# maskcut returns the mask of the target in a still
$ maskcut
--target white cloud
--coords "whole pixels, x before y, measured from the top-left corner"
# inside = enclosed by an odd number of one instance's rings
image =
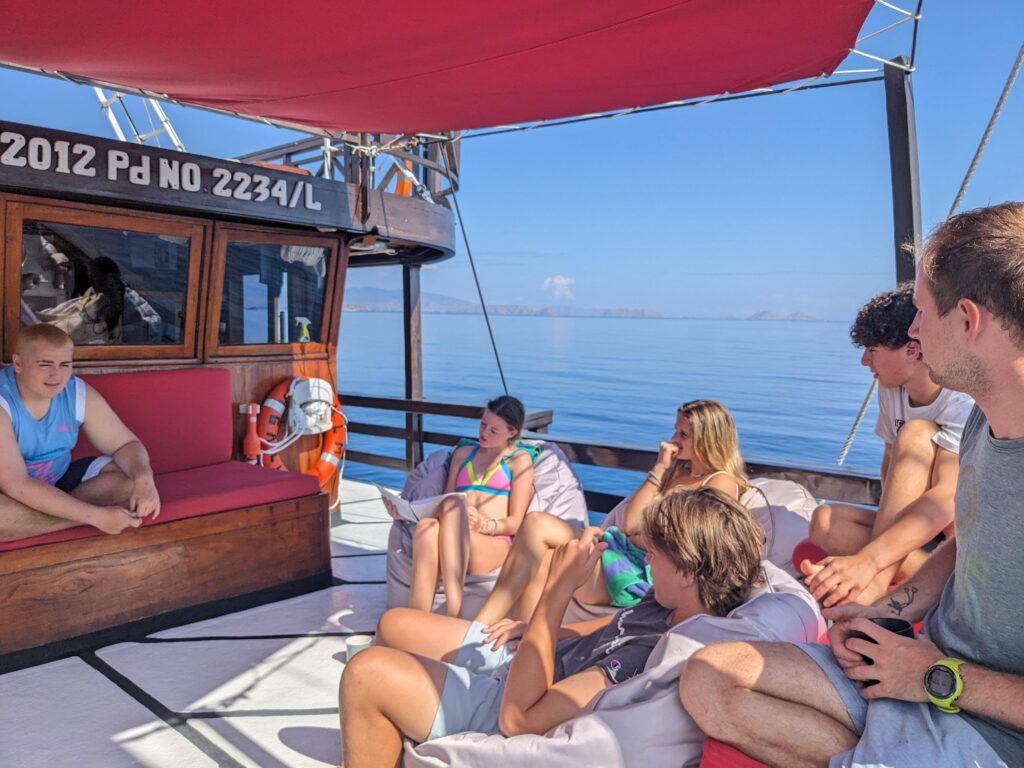
[[[545,278],[542,283],[541,288],[543,291],[552,293],[554,298],[562,300],[575,300],[571,287],[575,282],[575,278],[562,275],[554,275]]]

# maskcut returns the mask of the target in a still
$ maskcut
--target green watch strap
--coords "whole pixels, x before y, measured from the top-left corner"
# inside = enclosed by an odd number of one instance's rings
[[[959,668],[966,662],[954,658],[948,657],[939,660],[925,671],[925,689],[931,703],[942,712],[951,714],[960,713],[960,708],[954,705],[962,694],[965,686]],[[928,690],[927,683],[928,675],[933,668],[938,666],[946,668],[953,674],[955,681],[955,688],[952,694],[943,698],[936,697]]]

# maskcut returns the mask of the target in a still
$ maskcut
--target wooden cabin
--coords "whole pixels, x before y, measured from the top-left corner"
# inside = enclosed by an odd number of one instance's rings
[[[305,436],[281,454],[290,473],[244,463],[242,452],[249,403],[260,403],[277,383],[298,376],[326,379],[336,393],[339,323],[347,269],[369,264],[402,263],[407,283],[418,289],[418,265],[453,254],[453,217],[444,200],[446,177],[435,155],[396,150],[397,162],[414,164],[428,194],[419,196],[393,172],[375,184],[366,158],[353,155],[342,140],[336,148],[317,140],[280,149],[290,165],[228,161],[23,125],[0,123],[0,261],[3,271],[0,335],[7,364],[20,327],[44,321],[61,326],[75,339],[75,371],[101,392],[149,450],[164,508],[159,518],[115,537],[86,526],[0,544],[0,666],[11,668],[65,654],[139,622],[148,630],[330,585],[328,510],[335,487],[306,473],[320,457],[320,436]],[[294,158],[312,147],[322,162],[315,176]],[[74,455],[90,455],[83,435]]]

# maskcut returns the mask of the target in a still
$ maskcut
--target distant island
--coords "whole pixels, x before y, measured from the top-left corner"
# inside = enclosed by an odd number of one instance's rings
[[[787,315],[762,310],[744,319],[754,320],[775,321],[819,321],[821,318],[801,312],[795,312]]]
[[[511,304],[488,305],[489,313],[496,316],[530,316],[553,317],[672,319],[715,319],[781,321],[817,321],[821,318],[800,312],[785,314],[761,311],[747,317],[736,316],[713,318],[699,318],[675,315],[649,309],[628,308],[612,309],[600,309],[565,306],[539,307]],[[403,299],[401,291],[375,288],[359,288],[346,291],[343,312],[365,312],[394,313],[402,311]],[[479,304],[439,294],[424,292],[421,296],[421,312],[431,314],[480,314],[482,310]]]

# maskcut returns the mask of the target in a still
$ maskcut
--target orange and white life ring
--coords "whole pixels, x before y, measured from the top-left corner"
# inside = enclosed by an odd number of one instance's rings
[[[286,401],[287,395],[292,383],[292,378],[288,378],[281,381],[271,389],[260,408],[256,425],[256,433],[262,444],[272,444],[278,440],[280,432],[280,425],[287,406]],[[286,467],[278,454],[269,454],[261,450],[257,460],[260,465],[273,469],[286,471]]]
[[[324,435],[321,448],[321,454],[312,469],[305,472],[317,477],[321,487],[325,487],[332,479],[339,468],[340,463],[344,455],[347,438],[347,431],[346,420],[341,411],[339,400],[335,394],[332,406],[332,427]]]
[[[279,442],[282,422],[288,405],[288,400],[296,382],[307,377],[284,378],[271,389],[264,401],[255,420],[250,417],[249,432],[246,442],[247,446],[253,445],[252,432],[258,438],[260,449],[255,457],[247,450],[247,458],[267,468],[288,471],[278,453],[268,453],[266,447]],[[327,486],[337,472],[344,454],[347,437],[346,421],[336,395],[332,389],[331,426],[324,433],[320,455],[312,468],[304,473],[317,477],[321,487]]]

